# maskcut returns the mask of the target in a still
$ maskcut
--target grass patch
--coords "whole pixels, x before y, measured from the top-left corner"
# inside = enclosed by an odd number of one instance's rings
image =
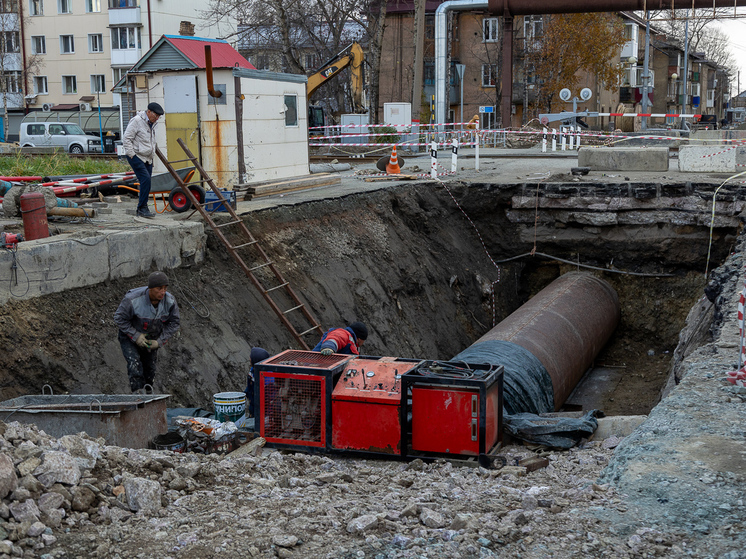
[[[107,159],[80,157],[71,157],[64,153],[57,153],[46,155],[28,155],[20,154],[0,156],[0,176],[40,176],[77,175],[96,175],[108,173],[131,171],[130,167],[126,162],[122,162],[117,159]]]

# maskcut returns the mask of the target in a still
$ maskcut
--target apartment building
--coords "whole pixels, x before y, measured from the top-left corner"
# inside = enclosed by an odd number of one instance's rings
[[[90,105],[119,106],[119,95],[110,91],[114,84],[165,34],[199,35],[204,37],[215,38],[232,35],[236,29],[236,23],[231,17],[218,21],[205,18],[202,12],[208,5],[204,0],[23,0],[23,44],[28,70],[25,80],[25,106],[30,109],[70,108]]]

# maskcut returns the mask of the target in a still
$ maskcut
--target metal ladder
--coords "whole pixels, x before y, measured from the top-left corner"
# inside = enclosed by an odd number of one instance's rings
[[[323,330],[267,255],[229,203],[181,138],[176,139],[188,159],[169,162],[160,150],[156,147],[156,153],[168,171],[191,202],[195,210],[199,212],[228,250],[232,257],[263,296],[270,306],[303,349],[310,349],[303,337],[313,332],[323,336]],[[222,204],[230,216],[229,221],[217,225],[211,216],[212,211],[208,211],[197,199],[174,169],[173,164],[190,162],[200,174],[200,179],[189,184],[207,184],[217,196],[217,200],[213,203],[217,209]],[[252,260],[249,265],[239,253],[239,248]],[[280,306],[289,306],[285,311]],[[265,288],[265,283],[272,286]]]

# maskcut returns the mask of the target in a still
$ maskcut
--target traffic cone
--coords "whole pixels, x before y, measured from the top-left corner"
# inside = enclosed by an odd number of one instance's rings
[[[386,174],[400,174],[400,167],[398,161],[397,155],[396,146],[393,146],[393,148],[388,165],[386,167]]]

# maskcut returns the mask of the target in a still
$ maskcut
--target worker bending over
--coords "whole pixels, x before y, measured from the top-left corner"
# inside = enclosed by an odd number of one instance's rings
[[[334,353],[345,354],[359,355],[359,349],[367,339],[368,333],[367,327],[362,322],[354,322],[349,327],[341,328],[332,328],[325,333],[320,341],[313,349],[313,351],[319,351],[324,355],[330,355]]]
[[[114,321],[119,329],[118,338],[126,361],[131,390],[135,392],[148,385],[152,386],[156,372],[157,350],[178,331],[180,322],[179,308],[173,295],[167,292],[168,278],[165,273],[158,271],[150,274],[147,285],[128,291],[114,315]]]

